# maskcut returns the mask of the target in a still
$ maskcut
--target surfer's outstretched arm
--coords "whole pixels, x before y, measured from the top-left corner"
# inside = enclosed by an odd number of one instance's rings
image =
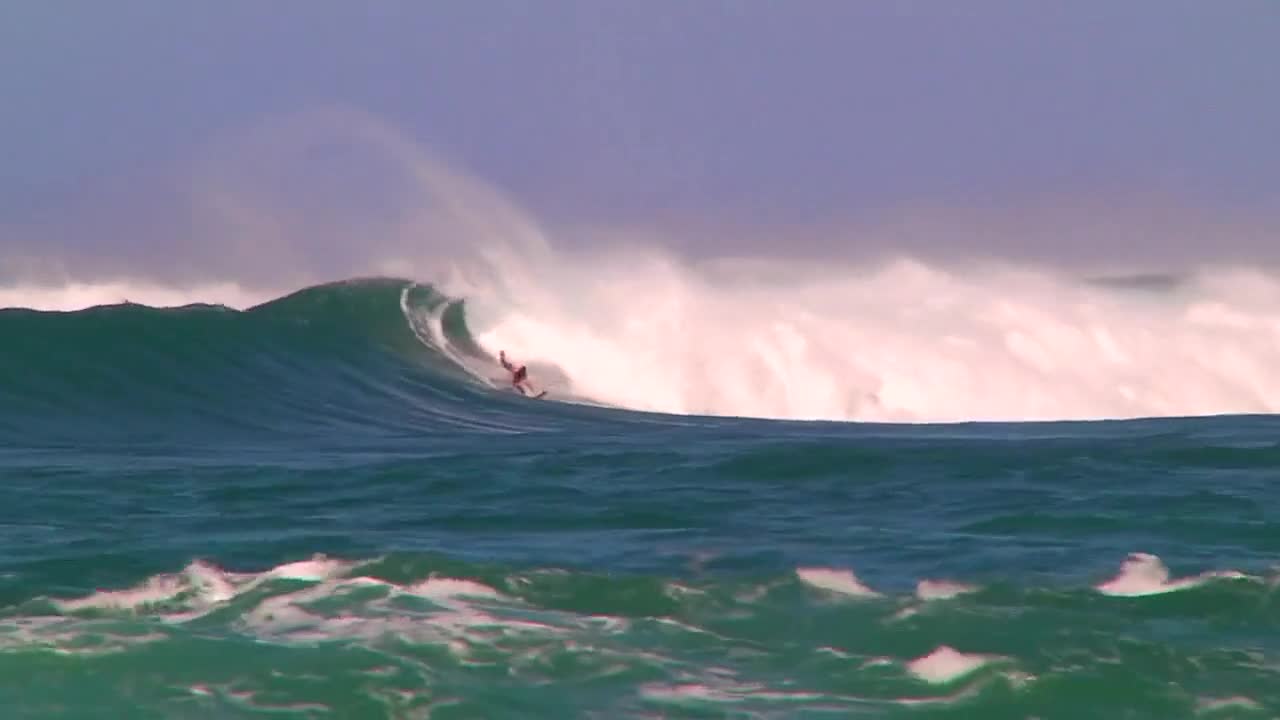
[[[527,372],[527,366],[522,365],[517,367],[506,357],[505,350],[501,350],[499,354],[499,361],[502,367],[512,374],[511,384],[523,395],[528,395],[532,390],[532,386],[525,388],[528,383]]]

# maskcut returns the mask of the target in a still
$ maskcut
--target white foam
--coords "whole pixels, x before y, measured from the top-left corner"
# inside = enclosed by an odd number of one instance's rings
[[[851,570],[843,569],[817,568],[798,568],[795,572],[800,580],[814,587],[841,594],[859,597],[878,597],[881,595],[861,583]]]
[[[401,637],[408,642],[439,645],[447,648],[460,662],[471,663],[472,647],[477,644],[491,644],[527,637],[553,637],[568,631],[555,625],[519,618],[498,616],[472,606],[468,601],[480,600],[497,601],[509,604],[515,601],[480,583],[461,579],[433,577],[406,587],[367,577],[329,579],[307,588],[266,598],[240,618],[239,625],[254,635],[285,643],[309,643],[343,640],[370,642],[389,636]],[[345,609],[321,611],[317,601],[331,601],[362,588],[383,588],[387,592],[372,596],[350,597],[338,605]],[[387,602],[396,595],[411,595],[429,600],[440,608],[422,609]]]
[[[937,648],[927,655],[908,662],[906,666],[911,674],[930,683],[945,684],[970,674],[997,659],[991,656],[961,653],[946,645]]]
[[[916,596],[924,601],[949,599],[961,595],[975,592],[979,589],[977,586],[949,581],[921,580],[917,585]]]
[[[40,647],[62,655],[81,656],[96,656],[120,652],[134,646],[168,639],[167,635],[157,632],[126,633],[117,625],[96,621],[85,621],[58,616],[17,617],[0,623],[0,650]]]
[[[472,288],[479,299],[469,305],[482,345],[559,367],[569,379],[572,393],[609,405],[661,412],[802,419],[917,421],[1072,419],[1280,411],[1280,299],[1280,283],[1256,271],[1222,272],[1160,295],[1116,290],[1029,268],[950,269],[907,260],[872,268],[831,262],[815,269],[778,262],[775,274],[694,265],[650,248],[579,256],[560,255],[529,259],[537,272],[512,273],[500,291]]]
[[[328,715],[333,709],[323,703],[310,703],[306,702],[292,703],[267,703],[256,700],[259,694],[251,691],[233,690],[228,687],[219,688],[219,693],[224,701],[236,708],[258,713],[282,714],[314,716],[318,713]]]
[[[606,635],[613,634],[620,634],[629,630],[632,626],[632,622],[626,618],[603,615],[588,615],[583,618],[583,626],[593,628]]]
[[[1196,710],[1198,714],[1214,713],[1238,709],[1243,710],[1263,710],[1261,704],[1250,698],[1243,696],[1233,696],[1222,698],[1203,698],[1198,700]]]
[[[663,594],[674,600],[680,600],[687,596],[701,596],[706,595],[706,591],[701,589],[692,587],[678,582],[668,582],[663,584]]]
[[[695,626],[670,617],[656,617],[651,620],[659,625],[671,627],[687,633],[710,636],[721,640],[730,641],[728,637],[707,629]]]
[[[908,605],[903,607],[893,615],[891,619],[896,622],[910,618],[920,613],[921,608],[917,605]]]
[[[505,597],[500,593],[483,584],[471,580],[433,577],[405,588],[406,592],[436,601],[447,601],[458,597],[487,598],[496,599]]]
[[[814,701],[825,697],[818,693],[794,691],[768,691],[763,685],[752,683],[742,683],[720,680],[716,686],[699,682],[672,684],[650,683],[640,687],[640,695],[651,701],[675,704],[682,704],[690,702],[717,703],[738,703],[746,701],[793,702]]]
[[[54,606],[64,612],[73,612],[89,608],[134,609],[143,606],[152,605],[170,600],[191,588],[185,577],[173,575],[163,575],[147,579],[144,583],[134,587],[121,590],[99,590],[83,598],[53,601]]]
[[[195,561],[188,566],[184,572],[186,580],[197,589],[203,601],[210,603],[219,603],[232,599],[238,591],[225,572],[218,568],[200,561]]]
[[[1210,571],[1191,577],[1171,581],[1169,571],[1158,556],[1139,552],[1130,554],[1122,564],[1119,573],[1112,579],[1096,586],[1101,593],[1114,596],[1133,597],[1166,593],[1198,587],[1216,579],[1248,579],[1248,576],[1237,571]]]
[[[728,693],[700,683],[693,683],[673,685],[659,684],[646,684],[640,688],[640,695],[651,700],[663,702],[683,702],[691,700],[721,703],[735,701],[735,697]]]
[[[300,589],[268,595],[238,617],[234,625],[253,635],[282,642],[309,643],[337,639],[372,640],[392,633],[417,642],[444,644],[461,658],[470,654],[470,645],[523,636],[556,636],[569,629],[529,619],[498,616],[472,606],[476,600],[519,606],[524,605],[482,583],[466,579],[433,577],[405,586],[366,576],[345,577],[353,563],[316,556],[309,560],[283,564],[259,573],[232,573],[197,560],[178,573],[153,576],[133,588],[97,591],[83,598],[52,601],[62,613],[92,608],[140,611],[167,623],[188,622],[273,580],[289,579],[312,583]],[[85,631],[84,621],[54,616],[43,623],[38,619],[21,619],[10,634],[14,643],[68,646]],[[427,599],[440,608],[425,610],[390,605],[387,601],[397,595],[411,595]],[[593,617],[586,621],[576,618],[574,626],[588,623],[616,633],[626,624],[606,618]]]
[[[319,598],[319,594],[309,593],[293,593],[285,595],[267,598],[242,616],[239,621],[243,625],[267,636],[280,636],[296,633],[319,626],[323,622],[323,618],[300,607],[296,604],[306,600]]]
[[[73,612],[89,608],[136,610],[147,606],[173,604],[186,608],[186,613],[175,607],[166,616],[175,621],[185,621],[202,615],[213,607],[225,603],[271,579],[284,578],[318,581],[328,579],[345,571],[352,564],[317,556],[310,560],[285,564],[260,573],[232,573],[202,561],[193,561],[179,573],[155,575],[134,587],[118,590],[100,590],[81,598],[52,600],[55,607],[64,612]]]
[[[340,561],[320,556],[316,556],[309,560],[290,563],[275,567],[265,574],[269,577],[319,581],[328,579],[343,572],[350,567],[352,563]]]

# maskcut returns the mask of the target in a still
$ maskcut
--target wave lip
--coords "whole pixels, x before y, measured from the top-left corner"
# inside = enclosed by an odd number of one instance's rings
[[[1129,555],[1124,562],[1117,576],[1097,586],[1098,591],[1107,595],[1125,597],[1137,597],[1162,594],[1196,588],[1216,580],[1240,580],[1251,579],[1246,574],[1234,570],[1210,571],[1191,577],[1171,581],[1169,571],[1159,557],[1146,553],[1136,552]]]

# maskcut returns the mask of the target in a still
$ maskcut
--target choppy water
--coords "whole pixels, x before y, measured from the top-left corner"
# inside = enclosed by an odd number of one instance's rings
[[[502,389],[500,374],[464,324],[463,308],[425,288],[380,281],[320,287],[244,312],[205,306],[163,310],[123,305],[70,313],[0,312],[0,703],[6,717],[129,718],[550,718],[589,717],[1261,718],[1280,716],[1280,422],[1267,415],[1107,422],[920,425],[789,422],[637,413],[575,399],[548,370],[549,401],[529,401]]]

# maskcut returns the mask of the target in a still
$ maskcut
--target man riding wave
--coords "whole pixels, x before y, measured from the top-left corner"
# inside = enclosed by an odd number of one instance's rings
[[[499,354],[499,360],[503,368],[512,374],[512,385],[522,394],[527,395],[533,391],[532,387],[529,385],[527,377],[527,367],[522,364],[517,367],[505,356],[505,350],[501,350]]]

